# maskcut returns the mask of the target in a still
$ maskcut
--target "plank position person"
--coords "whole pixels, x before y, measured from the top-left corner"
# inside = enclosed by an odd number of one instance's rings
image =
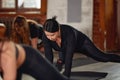
[[[52,17],[54,18],[48,19],[46,20],[43,26],[43,32],[44,30],[43,39],[44,47],[45,51],[45,55],[47,59],[53,63],[53,49],[61,52],[61,56],[63,56],[58,60],[59,64],[64,64],[65,62],[65,70],[63,74],[68,77],[70,77],[72,62],[73,54],[76,52],[81,53],[90,57],[98,61],[105,62],[120,62],[120,56],[119,56],[115,54],[109,53],[105,53],[98,49],[94,44],[86,35],[81,32],[77,30],[71,26],[63,24],[59,24],[56,19],[56,17]]]

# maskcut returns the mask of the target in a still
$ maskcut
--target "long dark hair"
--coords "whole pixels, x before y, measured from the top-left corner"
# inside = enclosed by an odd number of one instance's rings
[[[44,24],[43,26],[43,30],[50,32],[55,32],[59,30],[59,24],[56,20],[56,16],[52,17],[51,19],[47,19]]]
[[[21,44],[22,43],[30,45],[30,40],[29,36],[30,38],[30,33],[29,28],[26,17],[25,17],[21,15],[17,15],[14,19],[12,25],[11,36],[10,37],[12,41],[16,43],[20,43]],[[19,31],[15,29],[17,28],[15,27],[18,27]],[[18,32],[19,32],[19,33],[18,34]]]

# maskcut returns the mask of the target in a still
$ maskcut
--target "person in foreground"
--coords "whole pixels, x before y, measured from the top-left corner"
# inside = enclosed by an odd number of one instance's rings
[[[98,49],[94,44],[86,35],[72,27],[68,25],[63,24],[59,24],[56,20],[56,17],[52,17],[54,18],[48,19],[46,20],[43,26],[43,32],[44,30],[43,39],[45,50],[45,55],[47,59],[53,63],[53,52],[52,50],[54,49],[61,52],[62,57],[59,62],[61,64],[65,64],[65,71],[63,73],[65,76],[70,77],[72,64],[73,53],[77,52],[80,53],[81,53],[94,59],[98,61],[105,62],[120,62],[120,56],[119,56],[115,54],[109,53],[105,53]]]
[[[5,38],[5,33],[4,35],[0,35],[0,73],[3,79],[4,80],[21,80],[21,74],[24,73],[29,75],[33,77],[37,80],[71,80],[61,74],[57,70],[50,62],[41,55],[39,54],[41,53],[32,47],[24,44],[24,45],[15,44],[15,43],[11,41],[6,37]]]

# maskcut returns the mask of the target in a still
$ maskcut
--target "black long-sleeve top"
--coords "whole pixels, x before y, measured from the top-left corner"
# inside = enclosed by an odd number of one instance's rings
[[[52,63],[53,61],[53,54],[52,49],[59,51],[60,51],[64,54],[65,60],[65,73],[66,75],[70,73],[68,72],[72,70],[70,70],[72,65],[72,61],[73,53],[76,52],[80,52],[80,47],[81,49],[83,42],[84,44],[85,39],[88,38],[86,35],[72,27],[68,25],[64,25],[62,24],[60,25],[61,37],[61,47],[58,46],[56,42],[52,41],[51,41],[48,39],[47,38],[45,34],[43,35],[43,39],[45,50],[45,54],[46,58],[50,60]]]

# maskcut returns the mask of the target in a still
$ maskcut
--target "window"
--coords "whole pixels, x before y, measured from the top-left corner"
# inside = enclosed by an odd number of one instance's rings
[[[35,13],[33,14],[37,13],[35,14],[40,14],[42,10],[42,8],[46,6],[47,5],[43,5],[41,4],[46,4],[46,1],[45,3],[46,0],[0,0],[0,13],[6,13],[11,14],[20,13],[27,14],[31,14]]]
[[[15,1],[13,0],[3,0],[1,1],[2,5],[1,3],[1,8],[3,9],[7,8],[5,9],[10,8],[15,8]]]

